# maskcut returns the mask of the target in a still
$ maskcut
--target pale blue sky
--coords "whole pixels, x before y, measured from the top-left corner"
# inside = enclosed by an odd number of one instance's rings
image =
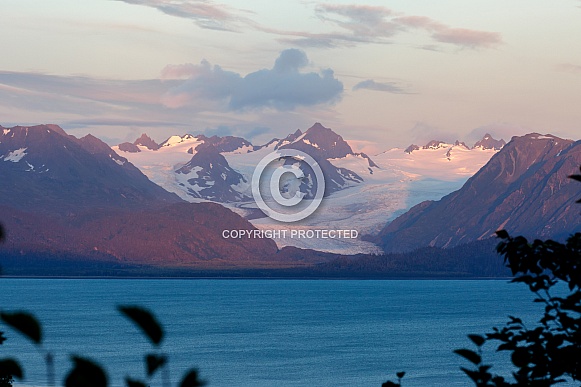
[[[505,138],[531,130],[578,139],[581,125],[581,0],[451,0],[335,1],[331,2],[297,1],[78,0],[3,0],[0,15],[0,113],[2,126],[53,122],[78,135],[89,132],[113,142],[130,139],[144,131],[159,139],[182,132],[240,135],[259,143],[320,121],[349,139],[367,141],[381,149],[434,139],[472,141],[486,130]]]

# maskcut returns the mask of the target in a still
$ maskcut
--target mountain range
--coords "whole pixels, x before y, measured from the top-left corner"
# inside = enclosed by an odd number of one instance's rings
[[[151,139],[144,134],[132,144],[139,152],[123,151],[121,144],[112,148],[127,158],[154,182],[189,202],[212,201],[217,202],[250,219],[255,226],[264,229],[281,227],[264,216],[253,201],[250,184],[255,167],[263,157],[274,151],[293,149],[305,152],[312,156],[322,168],[326,183],[324,208],[303,221],[284,227],[297,228],[306,227],[341,228],[348,224],[354,227],[362,234],[378,233],[385,224],[420,201],[438,199],[461,186],[468,178],[482,167],[497,150],[491,146],[469,148],[458,143],[448,144],[442,141],[432,141],[436,146],[427,145],[416,151],[407,153],[397,148],[372,156],[355,152],[349,143],[331,129],[317,122],[305,131],[298,129],[282,139],[275,138],[263,145],[256,145],[237,137],[211,137],[189,134],[171,136],[159,145],[151,146]],[[380,252],[376,245],[359,239],[343,243],[316,240],[286,239],[275,240],[279,247],[292,246],[345,254]],[[293,159],[284,161],[287,165],[294,164],[303,171],[304,176],[297,188],[292,185],[294,181],[282,181],[281,190],[292,194],[293,189],[298,189],[310,200],[319,187],[311,169],[302,162]],[[492,138],[488,134],[481,141]],[[219,150],[215,144],[222,146]]]
[[[53,125],[39,125],[28,127],[0,128],[0,208],[1,220],[8,232],[1,254],[21,256],[24,263],[28,255],[67,257],[73,260],[97,260],[118,263],[165,266],[209,266],[213,267],[260,266],[285,266],[287,261],[301,261],[306,255],[296,254],[292,257],[278,250],[275,243],[268,239],[224,239],[221,232],[226,228],[249,230],[255,229],[250,223],[223,206],[211,203],[188,203],[153,183],[135,167],[104,143],[91,135],[78,139],[65,133],[60,127]]]
[[[434,140],[421,147],[396,148],[371,156],[354,152],[350,144],[332,130],[317,123],[303,133],[301,129],[259,147],[242,138],[195,135],[174,135],[159,144],[144,133],[133,142],[111,147],[90,134],[77,139],[55,125],[0,127],[0,220],[10,233],[0,255],[25,264],[32,257],[43,262],[55,256],[68,262],[106,262],[117,265],[230,270],[243,268],[321,270],[338,275],[344,270],[390,270],[388,262],[400,262],[396,267],[422,272],[428,267],[438,268],[434,257],[447,255],[440,248],[458,252],[446,272],[470,272],[461,261],[462,246],[474,246],[477,251],[490,249],[489,239],[498,228],[531,237],[562,239],[572,232],[581,231],[578,208],[573,204],[580,190],[566,177],[576,171],[581,162],[581,142],[536,133],[514,138],[507,144],[487,134],[471,148],[460,141],[450,143]],[[309,153],[321,166],[329,187],[320,209],[303,221],[282,226],[268,217],[259,216],[249,191],[253,169],[264,156],[275,150],[294,149]],[[366,237],[349,240],[298,239],[229,239],[222,236],[223,229],[245,230],[274,229],[355,229]],[[411,254],[374,259],[381,251]],[[493,256],[486,257],[487,273],[493,271]],[[298,188],[310,192],[314,185]],[[409,258],[418,264],[403,264]],[[425,246],[433,250],[414,250]]]
[[[407,212],[387,225],[373,240],[382,246],[385,251],[406,251],[421,246],[452,247],[473,241],[491,238],[496,230],[504,229],[515,235],[523,235],[530,238],[556,238],[562,240],[572,233],[581,231],[581,225],[578,206],[573,205],[580,188],[568,177],[581,165],[581,141],[566,140],[553,136],[534,133],[514,138],[499,152],[459,190],[451,193],[438,201],[425,201],[413,207]]]

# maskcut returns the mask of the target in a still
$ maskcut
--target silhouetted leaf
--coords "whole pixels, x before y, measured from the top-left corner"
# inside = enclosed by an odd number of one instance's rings
[[[404,377],[406,373],[404,372],[397,372],[396,375],[399,379],[402,379]]]
[[[509,238],[509,235],[507,231],[505,230],[499,230],[495,232],[498,238],[505,239]]]
[[[485,338],[482,336],[481,335],[469,334],[468,337],[476,346],[481,347],[485,342]]]
[[[163,332],[161,326],[153,315],[147,310],[143,308],[135,306],[121,306],[117,308],[127,317],[140,327],[154,345],[159,345],[163,338]]]
[[[108,383],[107,376],[104,370],[97,364],[90,360],[74,356],[73,355],[72,360],[74,363],[74,368],[69,373],[65,381],[65,387],[106,387]]]
[[[205,386],[206,382],[199,379],[198,378],[198,372],[196,369],[192,369],[187,372],[182,380],[180,384],[180,387],[198,387]]]
[[[453,352],[463,357],[474,364],[477,365],[481,363],[481,358],[478,354],[471,350],[465,349],[458,349]]]
[[[41,327],[38,321],[35,317],[28,313],[24,312],[17,312],[11,313],[1,312],[0,317],[6,324],[10,326],[24,335],[36,344],[40,344],[42,340],[42,334]]]
[[[3,336],[3,332],[0,332],[0,345],[2,345],[5,340],[6,342],[6,337]]]
[[[147,370],[147,374],[149,377],[153,376],[157,369],[161,367],[165,364],[167,359],[165,356],[161,356],[153,354],[148,354],[146,357]]]
[[[392,382],[393,381],[387,381],[385,382],[380,386],[385,387],[396,387],[400,386],[400,384]]]
[[[126,386],[129,387],[147,387],[147,386],[144,382],[136,380],[130,379],[131,378],[127,378],[125,379],[126,383]]]
[[[530,356],[526,348],[520,348],[521,347],[514,349],[514,350],[511,356],[511,359],[514,365],[520,368],[523,367],[527,366],[530,360]]]
[[[21,379],[23,378],[23,372],[18,362],[12,359],[2,359],[0,362],[0,375],[11,376]]]
[[[472,381],[474,381],[477,386],[479,386],[480,374],[479,372],[474,370],[470,370],[466,368],[462,367],[460,367],[460,370],[464,372]]]

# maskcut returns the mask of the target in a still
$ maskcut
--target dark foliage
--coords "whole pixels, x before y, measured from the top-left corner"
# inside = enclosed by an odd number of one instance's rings
[[[201,387],[206,385],[206,382],[199,379],[198,371],[194,369],[192,369],[186,373],[180,384],[180,387]]]
[[[405,375],[405,372],[398,372],[397,371],[396,376],[398,380],[397,382],[389,381],[390,380],[387,381],[382,384],[382,387],[400,387],[402,384],[402,380]]]
[[[24,312],[14,312],[12,313],[0,312],[0,319],[5,323],[25,336],[32,341],[37,345],[40,345],[42,341],[42,331],[40,325],[35,317],[28,313]]]
[[[73,356],[72,359],[74,366],[65,379],[65,387],[106,387],[108,382],[107,375],[101,367],[92,361],[81,357]]]
[[[32,314],[24,312],[16,312],[10,313],[2,312],[0,315],[5,324],[22,334],[39,348],[40,352],[43,353],[47,368],[47,385],[54,385],[54,370],[52,353],[42,350],[42,330],[41,325]],[[65,387],[106,387],[108,383],[107,373],[102,367],[92,360],[72,355],[73,366],[66,376],[64,383]],[[138,306],[119,306],[118,310],[134,324],[146,337],[157,350],[160,346],[163,338],[163,329],[153,314],[148,310]],[[167,355],[162,353],[149,353],[144,356],[146,371],[146,382],[128,377],[124,380],[128,387],[144,387],[150,385],[151,379],[158,370],[162,370],[162,386],[170,386]],[[21,366],[14,359],[0,359],[0,387],[12,387],[12,377],[23,378],[23,372]],[[199,379],[197,371],[192,369],[185,374],[179,386],[189,387],[204,386],[205,382]],[[4,339],[0,333],[0,345]]]
[[[160,344],[163,338],[163,331],[161,326],[150,312],[140,307],[134,306],[121,306],[117,309],[128,318],[143,331],[152,343],[156,346]],[[150,361],[148,357],[147,362],[149,368]],[[155,360],[156,364],[160,360]]]
[[[581,381],[581,232],[571,236],[565,245],[551,240],[544,241],[536,240],[530,243],[523,237],[512,237],[505,231],[498,231],[498,235],[502,240],[498,248],[515,277],[512,282],[525,284],[537,297],[534,301],[544,305],[544,313],[537,326],[527,327],[520,318],[511,316],[504,327],[494,328],[492,332],[471,341],[478,347],[476,351],[465,349],[454,351],[474,365],[471,369],[461,368],[478,387],[483,386],[550,386],[562,382]],[[490,371],[491,365],[484,364],[482,357],[482,346],[487,342],[498,342],[497,351],[507,351],[516,370],[512,375],[512,380],[504,376],[494,374]],[[566,289],[556,288],[559,283],[566,284]]]
[[[19,364],[13,359],[2,359],[0,362],[0,387],[8,387],[12,386],[13,378],[14,377],[21,379],[23,378],[23,372]]]

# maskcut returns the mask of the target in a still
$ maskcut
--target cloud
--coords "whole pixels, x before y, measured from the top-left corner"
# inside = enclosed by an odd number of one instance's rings
[[[196,65],[189,63],[184,64],[180,64],[176,65],[172,64],[167,65],[161,72],[161,79],[186,79],[197,75],[198,71],[198,67]]]
[[[429,32],[431,37],[435,42],[451,44],[463,48],[490,48],[502,43],[502,38],[499,33],[451,27],[426,16],[410,15],[405,15],[381,6],[351,5],[318,5],[315,9],[316,15],[323,21],[340,29],[331,33],[292,32],[286,31],[268,30],[266,31],[286,36],[281,40],[301,46],[328,47],[350,46],[360,43],[390,44],[398,34],[415,30],[423,30]]]
[[[502,43],[502,38],[499,33],[474,30],[463,28],[453,28],[442,23],[436,21],[428,17],[422,16],[402,16],[395,19],[398,22],[410,28],[423,29],[431,33],[431,37],[438,42],[447,43],[466,48],[490,48]]]
[[[351,32],[354,36],[374,38],[377,37],[390,37],[396,34],[402,27],[388,18],[394,13],[389,9],[379,6],[353,5],[319,5],[315,11],[318,17],[325,21],[332,22],[341,27]]]
[[[299,71],[308,64],[308,58],[302,50],[294,49],[283,50],[276,60],[272,69],[263,69],[250,73],[243,77],[237,73],[225,70],[217,65],[212,66],[209,62],[203,61],[197,66],[193,65],[186,67],[191,70],[192,76],[181,85],[172,89],[162,97],[162,101],[168,108],[178,108],[195,104],[204,100],[211,100],[222,104],[229,110],[235,111],[252,109],[273,108],[281,111],[294,109],[299,106],[311,106],[334,103],[340,98],[343,91],[343,84],[335,76],[331,69],[322,70],[318,73],[312,72],[304,73]]]
[[[432,38],[440,42],[453,44],[465,48],[490,48],[499,45],[502,41],[500,34],[492,32],[478,31],[460,28],[442,28],[433,33]]]
[[[376,82],[370,79],[368,80],[362,81],[353,86],[352,90],[354,91],[362,89],[366,89],[370,90],[386,92],[398,94],[408,94],[403,88],[399,87],[396,83],[392,82],[382,83]]]
[[[192,20],[197,25],[202,28],[229,31],[255,30],[279,36],[279,41],[299,47],[312,47],[325,48],[348,47],[366,43],[383,44],[393,44],[396,36],[407,31],[418,29],[430,32],[433,41],[470,49],[491,48],[503,42],[500,33],[452,27],[425,16],[417,15],[407,15],[382,6],[377,6],[350,4],[320,4],[315,6],[314,13],[325,25],[329,25],[337,30],[318,33],[306,31],[289,31],[265,26],[243,15],[245,11],[207,0],[115,0],[127,3],[154,8],[168,15]],[[428,44],[419,47],[430,47]]]
[[[234,31],[238,29],[238,25],[240,21],[245,21],[245,18],[238,15],[237,11],[223,4],[217,4],[211,1],[181,0],[115,0],[130,4],[146,6],[154,8],[168,15],[192,20],[197,25],[202,28],[209,29],[229,31]]]

